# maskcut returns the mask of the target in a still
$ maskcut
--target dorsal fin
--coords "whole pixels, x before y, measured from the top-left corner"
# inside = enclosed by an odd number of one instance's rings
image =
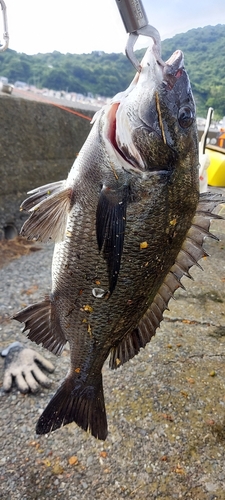
[[[203,193],[200,197],[196,212],[190,228],[187,233],[186,237],[173,265],[156,294],[153,301],[141,319],[137,327],[123,338],[119,345],[111,350],[111,355],[109,364],[110,368],[115,369],[133,357],[151,340],[160,324],[163,319],[163,313],[168,307],[169,300],[173,297],[174,293],[178,288],[183,286],[180,280],[184,275],[193,279],[189,273],[189,269],[194,265],[198,265],[198,260],[207,255],[203,247],[203,242],[206,236],[216,239],[218,239],[209,232],[210,222],[211,219],[223,219],[218,215],[212,214],[212,210],[220,203],[225,203],[225,199],[220,195],[216,195],[209,193]]]

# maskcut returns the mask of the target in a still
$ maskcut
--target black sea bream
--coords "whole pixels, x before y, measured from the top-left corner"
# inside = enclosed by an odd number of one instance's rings
[[[142,63],[142,68],[126,91],[120,93],[96,115],[92,129],[66,180],[41,187],[29,193],[30,197],[21,206],[31,214],[22,229],[22,234],[43,241],[56,240],[52,269],[52,292],[42,302],[29,306],[14,317],[24,323],[30,339],[59,355],[68,340],[70,346],[71,365],[67,376],[37,422],[37,434],[47,433],[73,421],[96,437],[104,440],[108,434],[101,371],[106,358],[110,355],[110,368],[117,368],[135,355],[150,341],[161,321],[169,300],[180,284],[181,277],[188,274],[188,269],[206,254],[201,245],[210,225],[211,211],[222,200],[217,196],[205,194],[199,198],[198,141],[194,103],[189,80],[183,64],[183,53],[177,50],[163,66],[158,62],[152,50],[148,49]]]

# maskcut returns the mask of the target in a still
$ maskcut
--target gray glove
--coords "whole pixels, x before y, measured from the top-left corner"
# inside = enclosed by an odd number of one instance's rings
[[[54,371],[54,367],[51,362],[47,360],[41,355],[32,349],[26,347],[22,344],[18,342],[14,342],[1,352],[1,356],[5,357],[4,366],[4,371],[3,388],[7,393],[11,390],[14,380],[20,392],[25,393],[30,392],[35,393],[40,389],[40,385],[45,387],[49,387],[52,381],[40,370],[39,366],[46,369],[50,373]]]

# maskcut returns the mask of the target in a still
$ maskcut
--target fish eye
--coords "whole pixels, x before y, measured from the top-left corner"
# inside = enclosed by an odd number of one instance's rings
[[[194,120],[194,115],[190,107],[186,106],[180,108],[178,114],[178,121],[179,123],[182,128],[187,128],[191,126]]]

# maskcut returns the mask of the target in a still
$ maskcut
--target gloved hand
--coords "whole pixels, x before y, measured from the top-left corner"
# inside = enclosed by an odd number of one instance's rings
[[[18,342],[14,342],[1,352],[1,356],[5,357],[4,366],[4,370],[3,389],[7,392],[11,390],[14,378],[20,392],[25,393],[30,392],[35,393],[40,389],[40,385],[45,387],[49,387],[52,381],[40,370],[39,365],[44,368],[50,373],[54,371],[54,367],[51,362],[47,360],[41,355],[32,349],[26,347],[22,344]]]

